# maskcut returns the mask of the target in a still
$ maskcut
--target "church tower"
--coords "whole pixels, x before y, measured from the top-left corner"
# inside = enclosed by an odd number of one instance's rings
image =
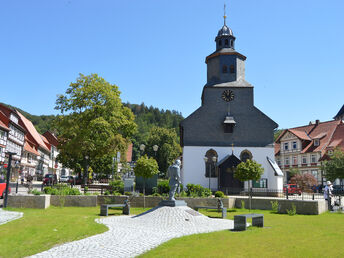
[[[236,40],[232,30],[226,25],[226,15],[224,15],[224,24],[215,37],[216,50],[205,58],[205,62],[207,66],[207,81],[203,88],[201,99],[201,106],[181,122],[180,127],[181,146],[183,147],[183,164],[182,177],[184,186],[189,183],[200,184],[213,190],[221,190],[229,192],[235,188],[240,190],[244,185],[233,178],[234,169],[238,163],[249,158],[253,159],[262,164],[265,170],[261,185],[265,186],[269,185],[275,189],[282,186],[282,179],[281,185],[277,185],[277,176],[268,160],[274,160],[273,132],[278,126],[275,122],[254,106],[253,91],[253,86],[245,80],[245,56],[235,50]]]

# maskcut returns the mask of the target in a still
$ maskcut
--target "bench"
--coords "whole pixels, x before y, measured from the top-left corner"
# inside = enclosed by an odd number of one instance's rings
[[[262,214],[242,214],[240,215],[235,215],[234,218],[234,230],[237,231],[242,231],[246,230],[247,224],[247,218],[252,218],[252,226],[263,227],[264,227],[264,215]]]
[[[215,209],[219,211],[221,210],[222,212],[222,218],[225,219],[227,215],[227,207],[226,209],[223,205],[223,201],[222,203],[221,199],[218,199],[218,205],[217,207],[213,206],[195,206],[194,208],[197,212],[199,208],[200,209]]]
[[[125,203],[123,204],[102,204],[100,207],[100,215],[103,216],[108,216],[108,209],[112,207],[121,207],[123,211],[122,213],[125,215],[130,215],[130,207],[129,202],[125,201]]]

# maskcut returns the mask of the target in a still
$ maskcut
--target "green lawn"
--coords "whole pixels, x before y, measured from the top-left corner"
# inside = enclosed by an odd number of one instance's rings
[[[22,257],[38,253],[63,243],[80,239],[107,231],[107,226],[95,222],[95,218],[99,218],[99,207],[82,208],[80,207],[51,207],[45,210],[35,209],[5,209],[11,211],[19,211],[25,213],[21,219],[15,220],[0,226],[0,257]],[[139,214],[145,210],[142,208],[131,208],[132,214]],[[121,210],[109,210],[109,214],[121,214]]]
[[[344,214],[332,213],[326,213],[318,216],[304,215],[298,215],[292,216],[280,214],[271,214],[270,211],[260,211],[252,211],[258,213],[264,213],[265,228],[250,227],[247,231],[241,232],[223,231],[211,233],[192,235],[172,240],[143,255],[143,257],[325,257],[344,257]],[[239,210],[228,213],[228,218],[233,219],[234,215],[248,213],[248,211]],[[204,213],[213,217],[218,216],[218,213],[209,211]]]
[[[344,257],[344,214],[328,213],[317,216],[296,215],[292,216],[277,214],[272,214],[268,211],[252,211],[264,214],[265,228],[250,227],[246,232],[239,232],[223,231],[205,234],[193,235],[172,240],[143,255],[143,257],[314,257],[318,256],[337,257]],[[94,219],[99,217],[99,207],[85,208],[69,207],[67,208],[51,207],[45,210],[31,209],[7,209],[24,212],[24,217],[0,226],[0,257],[25,257],[49,249],[54,246],[104,232],[108,229],[104,225],[96,223]],[[234,215],[248,213],[248,210],[228,211],[228,219],[233,219]],[[200,212],[212,217],[218,217],[221,215],[214,211],[205,211]],[[131,212],[136,215],[148,209],[138,208],[132,208]],[[110,214],[120,215],[122,210],[110,210]]]

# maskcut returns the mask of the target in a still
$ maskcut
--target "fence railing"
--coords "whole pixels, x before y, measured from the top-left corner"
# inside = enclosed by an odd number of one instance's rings
[[[309,200],[313,200],[324,199],[324,197],[323,193],[314,192],[310,190],[309,191],[293,190],[287,190],[289,189],[283,190],[277,189],[257,188],[222,188],[224,189],[220,189],[227,195],[245,196],[260,197],[270,197],[275,198],[292,199]],[[344,192],[334,192],[333,195],[342,196],[344,195]]]

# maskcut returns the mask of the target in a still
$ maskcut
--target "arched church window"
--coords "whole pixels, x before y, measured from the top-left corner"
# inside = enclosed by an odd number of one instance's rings
[[[218,159],[218,155],[216,151],[212,149],[211,149],[207,151],[204,158],[205,162],[205,177],[209,178],[209,174],[210,176],[210,177],[214,178],[218,176],[217,168],[216,164]]]
[[[229,44],[228,39],[225,39],[225,46],[229,46],[227,45]]]
[[[218,44],[220,45],[218,46],[222,46],[222,40],[219,40]]]
[[[246,150],[245,150],[241,152],[240,156],[240,160],[244,162],[245,162],[249,159],[252,159],[252,153],[250,151]]]
[[[234,65],[230,65],[230,73],[235,73],[235,69]]]
[[[223,65],[222,70],[223,73],[228,73],[228,70],[227,65]]]

